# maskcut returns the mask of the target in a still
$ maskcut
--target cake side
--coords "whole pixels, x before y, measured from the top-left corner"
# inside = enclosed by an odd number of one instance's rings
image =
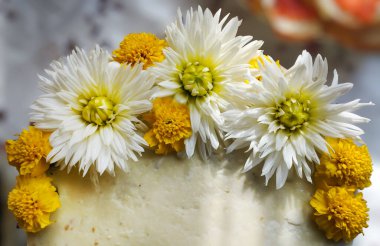
[[[138,162],[132,164],[130,173],[118,172],[115,177],[105,174],[99,178],[99,184],[95,186],[87,175],[84,179],[74,169],[68,176],[65,171],[54,170],[51,175],[58,190],[62,206],[53,216],[54,224],[37,234],[28,234],[28,245],[74,245],[79,242],[86,243],[82,245],[276,245],[280,243],[290,245],[323,245],[332,245],[315,226],[310,218],[312,211],[308,203],[314,187],[305,181],[291,178],[280,192],[272,186],[264,187],[262,177],[251,173],[242,174],[240,164],[241,152],[220,160],[215,158],[206,163],[197,156],[191,159],[180,159],[174,156],[159,157],[155,155],[146,153]]]

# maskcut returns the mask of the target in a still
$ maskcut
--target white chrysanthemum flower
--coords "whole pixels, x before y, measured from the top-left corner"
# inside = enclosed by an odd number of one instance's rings
[[[235,140],[228,148],[228,152],[238,149],[247,148],[250,155],[245,164],[243,171],[248,171],[258,164],[263,163],[262,175],[266,176],[266,183],[276,171],[276,187],[281,188],[284,184],[288,175],[288,171],[294,166],[300,178],[304,174],[311,183],[311,169],[308,163],[319,163],[318,152],[327,152],[328,148],[324,137],[345,138],[357,138],[364,132],[354,124],[370,121],[351,112],[367,104],[361,103],[357,100],[342,104],[332,103],[340,96],[347,93],[353,87],[351,83],[338,84],[338,76],[334,70],[334,78],[331,86],[326,86],[328,67],[327,62],[318,55],[314,63],[310,54],[305,51],[298,58],[294,66],[285,72],[275,62],[264,60],[265,64],[262,67],[262,82],[253,83],[257,90],[257,94],[252,94],[245,110],[230,110],[224,113],[226,128],[226,138]]]
[[[127,171],[127,159],[137,160],[137,155],[141,155],[143,149],[142,145],[146,145],[145,140],[138,134],[136,126],[142,123],[137,119],[138,115],[151,109],[151,104],[148,100],[151,96],[151,89],[154,83],[142,69],[142,65],[136,65],[132,67],[112,62],[109,54],[97,46],[88,56],[83,50],[78,49],[64,60],[51,63],[51,70],[47,70],[48,78],[40,76],[40,86],[44,93],[32,106],[31,122],[35,122],[37,128],[53,131],[50,140],[52,149],[48,157],[51,163],[58,162],[61,167],[70,169],[77,163],[85,175],[92,164],[101,175],[105,170],[113,175],[115,166]]]
[[[183,20],[180,9],[176,22],[168,26],[166,31],[168,46],[164,51],[165,60],[153,67],[151,71],[156,78],[158,90],[154,97],[174,96],[177,101],[189,106],[192,129],[193,134],[185,143],[187,156],[192,157],[197,143],[201,156],[205,159],[212,149],[218,149],[221,135],[220,127],[224,123],[221,114],[231,103],[238,104],[245,100],[249,86],[246,82],[249,75],[249,60],[257,55],[258,49],[262,46],[262,41],[251,42],[252,36],[235,36],[241,22],[236,17],[227,22],[228,14],[220,21],[220,9],[214,16],[207,8],[204,12],[200,6],[197,11],[189,10]]]

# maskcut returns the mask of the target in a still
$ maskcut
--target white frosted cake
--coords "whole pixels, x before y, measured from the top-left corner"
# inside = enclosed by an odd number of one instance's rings
[[[53,170],[52,176],[59,193],[62,206],[51,219],[56,222],[38,234],[28,233],[28,246],[75,245],[79,242],[83,245],[237,245],[306,245],[332,245],[317,228],[311,219],[312,209],[308,204],[314,189],[312,185],[298,178],[290,179],[281,190],[275,190],[274,186],[263,187],[264,179],[257,175],[250,173],[242,174],[238,163],[243,155],[239,153],[231,156],[220,156],[221,160],[213,160],[206,163],[195,157],[190,160],[177,158],[173,156],[159,157],[152,154],[147,154],[131,167],[129,175],[118,171],[116,177],[105,175],[99,178],[99,183],[96,187],[89,177],[83,178],[74,170],[68,175],[65,171]]]
[[[28,245],[233,245],[327,245],[333,242],[350,242],[367,227],[368,209],[361,193],[356,191],[369,187],[372,165],[368,149],[359,141],[363,132],[356,124],[370,121],[352,112],[369,104],[356,100],[346,103],[333,103],[340,96],[352,89],[351,83],[339,83],[336,71],[332,82],[327,84],[328,62],[319,55],[314,60],[306,50],[297,59],[293,67],[286,68],[259,49],[263,43],[248,36],[236,36],[240,22],[236,17],[229,20],[200,7],[195,11],[191,9],[183,18],[180,10],[176,21],[167,27],[165,40],[152,34],[138,33],[127,35],[112,55],[98,46],[89,52],[77,48],[66,58],[52,63],[45,76],[40,76],[40,87],[44,93],[33,103],[29,128],[22,131],[17,140],[7,140],[6,147],[9,163],[19,171],[15,188],[8,194],[8,208],[15,216],[19,227],[28,232]]]

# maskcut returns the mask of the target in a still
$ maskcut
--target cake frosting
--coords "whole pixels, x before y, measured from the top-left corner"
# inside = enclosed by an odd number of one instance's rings
[[[137,162],[132,164],[130,173],[117,172],[115,177],[105,174],[99,178],[99,183],[95,185],[87,175],[84,179],[75,169],[69,174],[54,168],[50,173],[58,190],[62,205],[52,218],[56,222],[38,234],[28,233],[28,246],[75,245],[80,241],[85,245],[239,245],[306,245],[331,245],[310,219],[312,211],[308,203],[314,190],[313,185],[297,178],[289,179],[281,190],[275,190],[272,183],[267,187],[263,186],[264,179],[255,173],[242,174],[239,163],[244,155],[240,152],[226,156],[216,157],[206,163],[196,156],[191,159],[180,159],[174,156],[159,157],[151,153],[147,153]]]

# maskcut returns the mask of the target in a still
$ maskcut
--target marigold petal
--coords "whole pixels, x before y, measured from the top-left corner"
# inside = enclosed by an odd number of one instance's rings
[[[45,158],[44,158],[39,161],[39,162],[31,172],[31,176],[40,176],[42,175],[49,169],[50,165],[46,160]],[[21,170],[20,169],[20,174],[23,175],[21,172]]]
[[[158,142],[159,143],[155,137],[155,135],[153,131],[154,130],[149,130],[146,134],[145,132],[144,138],[147,142],[149,145],[149,146],[153,148],[153,147],[157,146]]]

